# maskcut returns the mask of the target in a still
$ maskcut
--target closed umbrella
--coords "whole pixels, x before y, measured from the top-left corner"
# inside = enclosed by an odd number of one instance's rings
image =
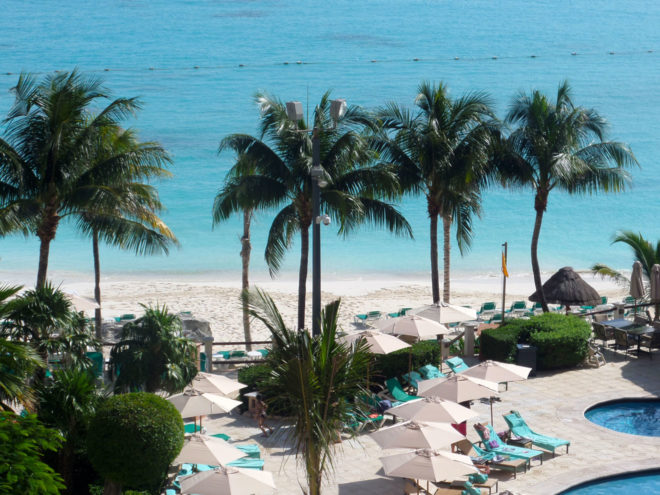
[[[408,311],[407,314],[411,314],[420,316],[437,322],[442,324],[476,320],[477,318],[477,314],[475,310],[442,302],[417,308]]]
[[[458,477],[478,471],[468,456],[443,451],[427,449],[421,449],[402,453],[379,458],[387,475],[416,479],[421,479],[435,482]]]
[[[196,464],[204,464],[214,466],[220,466],[246,456],[246,453],[234,447],[222,439],[202,434],[198,432],[185,436],[183,446],[179,454],[173,464],[187,463]]]
[[[654,264],[651,271],[650,284],[650,296],[651,302],[655,304],[655,312],[654,319],[660,319],[660,265]]]
[[[181,493],[203,495],[221,495],[268,494],[272,493],[276,487],[271,473],[253,469],[245,469],[229,467],[219,467],[212,470],[201,472],[184,477],[180,479]]]
[[[171,396],[167,400],[172,403],[181,414],[182,418],[194,418],[205,415],[226,413],[230,411],[241,404],[242,402],[214,394],[204,393],[194,390],[187,390],[185,392]],[[201,417],[200,419],[200,427],[201,425]]]
[[[199,372],[190,384],[191,388],[199,392],[228,395],[248,386],[244,384],[221,375],[216,375],[211,373]]]
[[[389,409],[386,412],[400,418],[422,422],[442,422],[461,423],[478,416],[478,414],[470,409],[460,405],[455,402],[435,397],[424,397],[420,399],[409,401]]]
[[[417,315],[407,315],[395,318],[382,320],[376,324],[376,325],[381,332],[386,334],[403,335],[413,337],[419,340],[432,338],[440,334],[445,334],[450,333],[450,329],[439,323]]]
[[[370,435],[381,448],[422,448],[437,449],[447,447],[456,442],[466,438],[456,430],[449,423],[441,423],[406,421],[386,428],[382,428],[374,432]]]
[[[637,300],[644,298],[644,289],[642,273],[642,263],[636,260],[633,264],[633,268],[630,283],[630,294],[634,300],[634,313],[637,314]]]

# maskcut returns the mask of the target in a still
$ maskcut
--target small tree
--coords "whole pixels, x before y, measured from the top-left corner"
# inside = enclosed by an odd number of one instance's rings
[[[153,394],[142,392],[114,396],[106,401],[97,411],[91,421],[88,436],[88,451],[90,460],[94,468],[106,479],[104,495],[121,494],[122,487],[159,489],[165,479],[168,467],[181,450],[184,438],[184,428],[181,416],[174,406],[164,399]]]
[[[33,495],[57,495],[65,487],[59,475],[50,467],[41,460],[45,451],[56,451],[61,442],[61,437],[55,430],[51,430],[43,426],[34,415],[22,417],[10,412],[0,411],[0,445],[4,445],[0,450],[0,494],[6,495],[21,493]]]

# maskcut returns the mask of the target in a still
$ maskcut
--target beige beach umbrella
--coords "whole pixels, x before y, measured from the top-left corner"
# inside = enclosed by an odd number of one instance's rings
[[[184,392],[172,396],[166,399],[173,404],[180,413],[183,418],[194,418],[212,414],[220,414],[229,412],[233,409],[241,404],[242,402],[214,394],[204,393],[194,390],[188,390]]]
[[[218,466],[223,465],[246,456],[247,454],[231,445],[223,439],[214,437],[197,432],[189,435],[185,435],[183,447],[173,464],[187,463],[196,464],[204,464],[214,466]]]
[[[448,423],[406,421],[386,428],[382,428],[369,435],[378,443],[380,447],[385,449],[392,448],[420,448],[437,449],[447,447],[456,442],[466,438]]]
[[[642,263],[636,260],[633,264],[633,268],[630,283],[630,294],[634,300],[634,314],[638,313],[637,312],[637,300],[644,298],[644,287],[642,273]]]
[[[408,344],[395,337],[376,331],[367,330],[365,331],[347,335],[340,338],[340,341],[351,344],[357,340],[364,339],[370,352],[376,354],[387,354],[402,349],[410,347]]]
[[[477,417],[479,414],[455,402],[435,397],[424,397],[420,399],[409,401],[389,409],[386,412],[400,418],[422,422],[440,422],[461,423],[470,419]]]
[[[416,479],[421,479],[436,482],[447,479],[451,479],[478,471],[468,456],[438,450],[426,449],[420,449],[379,458],[387,475]]]
[[[478,315],[474,309],[449,304],[440,301],[439,303],[420,307],[408,311],[407,314],[417,315],[437,322],[442,324],[449,323],[453,323],[476,320]]]
[[[487,360],[469,368],[460,373],[460,375],[476,378],[496,383],[526,380],[532,368],[490,360]]]
[[[382,320],[376,323],[376,327],[383,333],[388,334],[413,337],[419,340],[432,338],[438,336],[436,335],[451,333],[449,329],[443,325],[439,323],[417,315],[406,315],[400,317]]]
[[[656,320],[660,318],[660,265],[654,264],[651,270],[650,279],[650,302],[655,303],[655,312],[654,319]]]
[[[99,304],[95,300],[91,298],[81,296],[74,292],[65,293],[71,304],[78,312],[84,312],[89,314],[93,314],[96,309],[100,308]]]
[[[218,375],[204,372],[199,372],[189,385],[189,387],[199,392],[217,394],[229,395],[247,386],[235,380],[233,380],[222,375]]]
[[[212,470],[205,471],[180,478],[181,493],[185,494],[210,495],[245,495],[270,494],[276,489],[272,473],[253,469],[245,469],[229,467],[219,467]]]

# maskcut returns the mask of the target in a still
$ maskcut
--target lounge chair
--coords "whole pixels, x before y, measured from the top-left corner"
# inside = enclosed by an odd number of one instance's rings
[[[357,410],[349,413],[349,420],[344,423],[344,430],[350,430],[356,433],[361,432],[366,426],[370,426],[374,430],[376,430],[382,426],[385,422],[386,418],[381,414],[374,413],[370,414],[365,414]]]
[[[452,371],[456,374],[458,374],[470,368],[464,362],[460,357],[457,356],[446,360],[443,362],[448,365]]]
[[[407,394],[404,390],[399,381],[396,377],[389,379],[385,381],[390,397],[396,401],[405,402],[421,398],[417,396]]]
[[[242,458],[228,463],[225,465],[240,468],[252,469],[263,470],[264,465],[265,461],[261,459],[247,458]]]
[[[516,457],[512,455],[502,456],[498,456],[493,452],[489,452],[482,449],[465,438],[454,444],[461,453],[470,457],[476,466],[482,465],[486,465],[492,470],[509,471],[514,474],[514,480],[517,476],[517,472],[521,467],[526,473],[527,465],[527,460]]]
[[[219,438],[223,440],[228,441],[230,440],[230,437],[227,435],[223,433],[217,433],[215,434],[209,435],[216,438]]]
[[[419,373],[421,374],[424,379],[441,378],[447,377],[441,372],[435,365],[427,364],[419,369]]]
[[[379,319],[382,317],[382,313],[379,311],[371,311],[365,314],[358,314],[354,316],[355,323],[362,324],[366,325],[368,323]]]
[[[533,446],[541,448],[552,452],[554,458],[555,455],[555,450],[561,446],[566,446],[566,451],[567,455],[570,445],[570,441],[562,439],[539,434],[536,433],[530,429],[518,411],[511,411],[510,413],[504,416],[504,418],[509,427],[511,432],[519,437],[523,437],[532,441]]]
[[[497,313],[492,316],[492,318],[487,322],[492,324],[495,323],[502,323],[503,318],[502,313]]]
[[[483,320],[488,319],[494,314],[496,310],[496,306],[495,302],[486,302],[481,305],[480,311],[477,311],[478,319]]]
[[[197,424],[189,423],[185,424],[184,425],[184,433],[194,433],[198,431],[201,431],[201,426]]]
[[[526,302],[523,300],[518,301],[514,301],[511,306],[507,313],[509,313],[516,317],[520,316],[524,316],[527,312]]]
[[[245,444],[241,445],[233,445],[238,449],[242,451],[247,454],[248,458],[256,459],[260,459],[260,447],[256,444]]]
[[[411,371],[410,373],[406,373],[402,375],[403,380],[415,389],[418,389],[418,383],[419,381],[423,381],[424,379],[421,374],[416,371]]]
[[[485,450],[503,456],[510,456],[525,459],[531,464],[531,459],[539,458],[542,465],[543,462],[543,451],[508,445],[502,442],[492,426],[488,423],[482,424],[477,423],[473,426],[482,440]]]

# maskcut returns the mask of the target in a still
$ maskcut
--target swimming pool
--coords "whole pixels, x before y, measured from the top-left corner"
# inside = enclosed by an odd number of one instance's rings
[[[588,409],[585,413],[585,417],[592,422],[615,431],[636,435],[660,437],[660,399],[626,399],[604,402]]]
[[[581,484],[560,493],[559,495],[608,495],[612,494],[623,495],[638,495],[642,494],[647,495],[655,494],[656,495],[660,494],[660,470],[654,470],[605,478]]]

